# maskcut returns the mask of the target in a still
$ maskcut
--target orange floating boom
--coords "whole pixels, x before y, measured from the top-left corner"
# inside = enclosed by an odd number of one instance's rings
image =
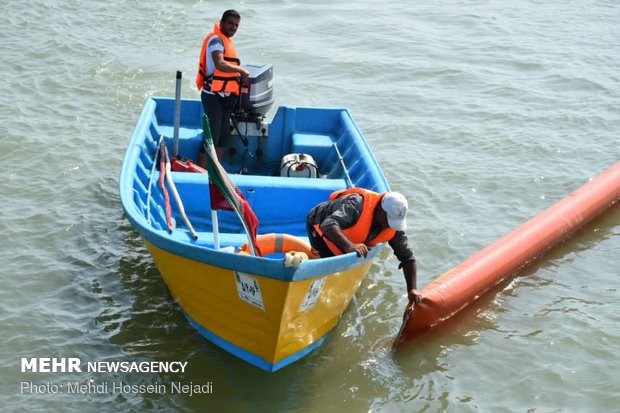
[[[620,161],[554,205],[464,261],[420,290],[421,303],[415,304],[410,317],[404,321],[401,334],[396,341],[400,344],[427,331],[432,327],[446,320],[474,301],[491,288],[507,278],[557,244],[567,238],[588,222],[607,209],[620,198]]]

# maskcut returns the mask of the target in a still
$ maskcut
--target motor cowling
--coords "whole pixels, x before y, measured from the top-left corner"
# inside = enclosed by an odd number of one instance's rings
[[[243,121],[257,121],[264,117],[274,103],[273,90],[273,68],[271,64],[248,64],[242,66],[248,70],[250,74],[247,79],[242,80],[240,101],[239,106],[235,114],[236,118]]]

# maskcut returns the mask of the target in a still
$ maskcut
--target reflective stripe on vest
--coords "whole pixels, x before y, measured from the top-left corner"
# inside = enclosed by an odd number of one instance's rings
[[[237,55],[236,49],[231,39],[223,34],[220,29],[218,23],[214,24],[213,32],[209,33],[205,38],[202,45],[199,62],[198,71],[196,78],[196,84],[199,90],[203,89],[206,83],[210,91],[215,92],[219,92],[239,94],[239,83],[238,79],[239,75],[236,71],[231,73],[221,71],[216,68],[213,75],[207,76],[207,55],[208,43],[212,36],[216,35],[224,42],[224,60],[232,65],[236,66],[240,65],[240,61]]]
[[[379,205],[384,194],[380,194],[363,188],[351,188],[333,192],[330,196],[330,200],[355,193],[360,194],[364,200],[363,208],[357,222],[350,227],[342,229],[343,234],[354,244],[363,243],[370,247],[390,240],[395,236],[396,231],[389,227],[382,230],[377,236],[370,240],[367,239],[372,225],[375,208]],[[327,238],[320,229],[320,224],[315,224],[314,228],[324,241],[330,250],[336,255],[341,255],[345,253],[342,250]]]

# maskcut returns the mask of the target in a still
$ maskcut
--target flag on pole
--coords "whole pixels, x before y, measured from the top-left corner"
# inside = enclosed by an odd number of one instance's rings
[[[256,243],[256,237],[259,221],[242,192],[230,177],[219,162],[216,155],[210,130],[208,117],[203,113],[203,144],[205,145],[207,162],[206,166],[209,176],[209,185],[212,210],[226,210],[236,212],[242,224],[247,235],[252,254],[260,256],[262,255]]]

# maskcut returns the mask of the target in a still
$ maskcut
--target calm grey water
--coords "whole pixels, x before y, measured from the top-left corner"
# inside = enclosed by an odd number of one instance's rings
[[[420,287],[547,207],[620,159],[620,2],[608,0],[536,1],[532,0],[388,1],[146,1],[44,0],[33,2],[5,2],[0,18],[0,155],[1,166],[0,251],[0,406],[7,412],[211,411],[216,412],[616,412],[620,403],[620,257],[620,209],[616,206],[434,335],[410,344],[395,356],[389,349],[405,305],[404,284],[396,261],[386,250],[325,345],[306,358],[274,374],[265,373],[223,352],[197,335],[184,320],[138,237],[123,216],[116,188],[125,147],[147,95],[174,95],[174,72],[185,72],[183,97],[199,98],[192,83],[201,40],[226,8],[238,8],[243,21],[235,40],[243,61],[273,63],[277,104],[349,107],[370,143],[394,188],[404,193],[411,202],[409,234],[418,259]],[[84,361],[187,361],[185,373],[20,373],[21,357],[78,357]],[[120,383],[131,385],[183,383],[213,384],[211,394],[67,394],[66,382],[88,383]],[[21,382],[63,386],[63,394],[22,392]]]

